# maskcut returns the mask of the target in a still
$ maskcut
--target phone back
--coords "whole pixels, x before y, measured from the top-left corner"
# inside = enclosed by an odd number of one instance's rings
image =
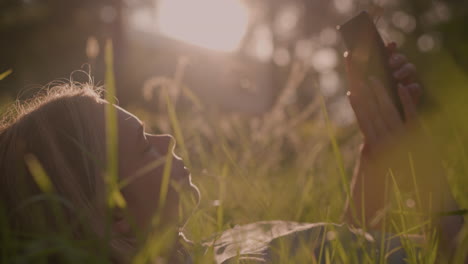
[[[379,79],[384,85],[389,95],[403,117],[403,110],[397,91],[397,83],[392,74],[389,64],[389,56],[385,45],[375,25],[370,16],[367,12],[363,11],[358,15],[339,27],[342,36],[348,52],[349,52],[354,67],[366,77],[373,76]]]

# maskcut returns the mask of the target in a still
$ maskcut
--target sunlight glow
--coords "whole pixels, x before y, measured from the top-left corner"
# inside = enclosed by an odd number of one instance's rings
[[[266,62],[270,60],[274,52],[273,39],[272,33],[269,27],[265,25],[260,25],[255,28],[252,36],[249,42],[249,51],[248,49],[249,54],[261,61]]]
[[[237,0],[161,0],[158,8],[159,10],[158,21],[161,32],[171,37],[199,46],[220,51],[233,51],[237,49],[247,29],[248,23],[248,13],[246,8]]]

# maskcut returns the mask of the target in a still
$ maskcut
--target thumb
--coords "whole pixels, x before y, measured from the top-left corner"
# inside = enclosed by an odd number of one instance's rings
[[[415,120],[417,117],[417,110],[416,106],[409,89],[401,84],[399,84],[398,87],[398,93],[402,104],[405,117],[405,120],[408,121]]]

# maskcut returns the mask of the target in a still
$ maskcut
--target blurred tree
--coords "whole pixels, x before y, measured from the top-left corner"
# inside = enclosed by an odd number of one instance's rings
[[[379,26],[386,40],[393,40],[414,50],[414,54],[446,49],[463,68],[467,69],[468,50],[464,47],[467,40],[465,20],[468,7],[466,1],[444,0],[383,1],[379,0],[325,0],[321,1],[299,0],[241,0],[249,7],[251,15],[250,25],[239,52],[239,58],[257,56],[263,63],[260,79],[269,79],[264,85],[272,86],[273,93],[277,95],[286,82],[293,61],[299,61],[311,69],[303,85],[293,96],[291,103],[307,104],[319,90],[332,101],[340,101],[343,95],[343,82],[339,74],[343,71],[340,61],[340,55],[343,50],[335,27],[362,9],[372,10],[375,5],[383,8]],[[44,84],[59,77],[68,78],[70,73],[88,63],[92,66],[92,73],[96,81],[102,81],[104,65],[102,55],[99,51],[106,38],[110,37],[114,40],[117,84],[126,89],[118,89],[124,103],[132,98],[137,99],[137,93],[128,91],[142,86],[143,79],[155,74],[165,74],[172,71],[176,58],[160,51],[175,50],[174,42],[164,41],[157,42],[144,34],[142,39],[135,39],[128,34],[128,12],[133,9],[151,9],[154,15],[158,7],[158,0],[86,0],[74,1],[52,0],[2,0],[0,4],[0,34],[4,41],[0,41],[0,72],[12,68],[14,73],[0,83],[1,91],[9,91],[13,93],[19,89],[35,84]],[[129,54],[136,41],[146,41],[147,51],[158,55],[161,64],[168,65],[163,69],[155,69],[149,59],[148,54],[140,50],[138,59],[130,58]],[[405,44],[405,39],[411,40],[411,45]],[[193,48],[183,45],[183,51]]]
[[[121,53],[122,33],[122,0],[103,0],[99,1],[89,0],[72,1],[50,0],[24,0],[22,1],[3,1],[0,5],[0,34],[5,41],[0,41],[0,70],[12,68],[14,73],[1,84],[2,91],[9,91],[14,93],[18,89],[34,85],[44,84],[59,78],[69,78],[71,72],[83,68],[83,65],[90,62],[86,55],[86,44],[89,37],[94,36],[101,44],[105,38],[110,37],[115,41],[116,53]],[[98,54],[92,72],[98,80],[102,80],[102,57]],[[118,62],[119,56],[116,56]]]

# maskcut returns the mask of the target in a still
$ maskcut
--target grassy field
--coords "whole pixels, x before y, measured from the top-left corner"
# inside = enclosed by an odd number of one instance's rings
[[[327,100],[319,95],[307,106],[299,110],[285,102],[283,97],[296,89],[300,83],[296,73],[291,73],[292,78],[270,111],[259,116],[253,116],[237,113],[223,113],[204,105],[190,90],[190,84],[183,85],[183,69],[179,69],[172,81],[158,88],[160,112],[149,112],[136,105],[131,105],[127,108],[138,116],[156,133],[169,133],[175,136],[177,141],[176,153],[183,157],[202,193],[201,205],[192,213],[186,215],[189,219],[184,229],[186,236],[199,244],[227,228],[264,220],[282,220],[304,222],[339,222],[343,211],[352,171],[357,158],[361,139],[356,125],[340,127],[328,118]],[[456,68],[449,58],[443,57],[436,58],[442,71],[423,67],[422,74],[433,97],[438,98],[438,112],[423,117],[423,124],[432,141],[427,143],[440,153],[455,196],[462,208],[468,208],[468,149],[468,123],[464,120],[468,114],[467,76]],[[80,249],[79,243],[62,238],[52,238],[42,237],[25,245],[8,235],[8,228],[3,221],[1,240],[3,245],[0,262],[8,263],[45,263],[44,257],[58,251],[67,256],[66,263],[103,263],[103,256],[91,256]],[[418,222],[402,200],[405,194],[398,194],[398,189],[392,189],[395,194],[396,206],[402,206],[388,220],[389,225],[383,231],[398,230],[400,234],[421,234],[427,231],[427,223]],[[106,125],[111,128],[108,138],[108,167],[107,182],[111,186],[109,194],[109,207],[124,207],[125,203],[120,195],[116,174],[116,120],[112,117],[113,113],[110,109]],[[435,263],[435,253],[438,245],[432,233],[425,233],[428,241],[423,246],[406,239],[403,244],[408,253],[408,263]],[[320,256],[316,256],[315,263],[339,263],[356,263],[354,258],[359,252],[346,251],[344,245],[337,241]],[[146,263],[148,258],[161,254],[169,237],[164,231],[160,231],[148,240],[143,250],[135,258],[134,263]],[[281,250],[282,263],[314,263],[311,251],[303,250],[295,259]],[[213,263],[213,253],[201,247],[191,248],[196,263]],[[176,98],[172,98],[165,93],[166,89],[183,89],[182,96],[187,96],[192,104],[180,106]],[[107,99],[112,100],[114,91],[111,56],[108,54]],[[374,255],[369,252],[364,263],[386,263],[382,255]],[[468,233],[465,229],[459,254],[463,255],[468,247]],[[20,257],[16,255],[18,248],[26,249],[27,255]],[[192,202],[184,200],[182,207]]]
[[[158,113],[148,113],[135,106],[129,107],[157,132],[175,134],[178,143],[177,152],[188,162],[195,182],[201,189],[203,197],[202,203],[185,227],[186,235],[195,241],[204,241],[207,236],[235,226],[263,220],[286,220],[302,222],[339,222],[346,198],[346,192],[358,154],[361,138],[356,126],[339,126],[329,120],[326,99],[318,95],[315,101],[300,110],[284,102],[282,97],[296,90],[301,81],[292,79],[287,82],[283,91],[270,111],[260,116],[250,116],[237,113],[223,114],[199,104],[199,100],[192,98],[193,105],[174,113],[174,99],[163,105]],[[438,70],[428,67],[421,67],[422,76],[433,101],[421,118],[424,129],[429,135],[427,145],[431,146],[431,151],[437,152],[449,178],[454,195],[462,208],[468,208],[466,145],[468,136],[464,120],[468,111],[465,99],[468,81],[465,74],[459,70],[446,55],[430,58],[440,64]],[[395,205],[398,209],[389,218],[386,231],[402,234],[424,234],[428,239],[425,247],[408,240],[403,244],[410,256],[407,263],[434,263],[437,243],[432,233],[427,233],[427,223],[414,216],[418,210],[409,208],[403,199],[406,194],[399,194],[394,185],[390,184],[395,196]],[[353,252],[343,252],[329,255],[328,263],[353,263]],[[305,255],[296,260],[289,259],[286,263],[311,263],[312,255]],[[367,258],[368,263],[384,262],[380,255]],[[460,254],[465,254],[467,237],[462,237],[465,248],[460,247]],[[209,263],[210,257],[205,256],[200,263]],[[297,78],[298,74],[291,72],[292,78]],[[177,86],[180,80],[175,80],[173,85]],[[158,87],[163,94],[165,87]],[[206,254],[203,249],[198,255]],[[167,86],[173,90],[177,87]]]

